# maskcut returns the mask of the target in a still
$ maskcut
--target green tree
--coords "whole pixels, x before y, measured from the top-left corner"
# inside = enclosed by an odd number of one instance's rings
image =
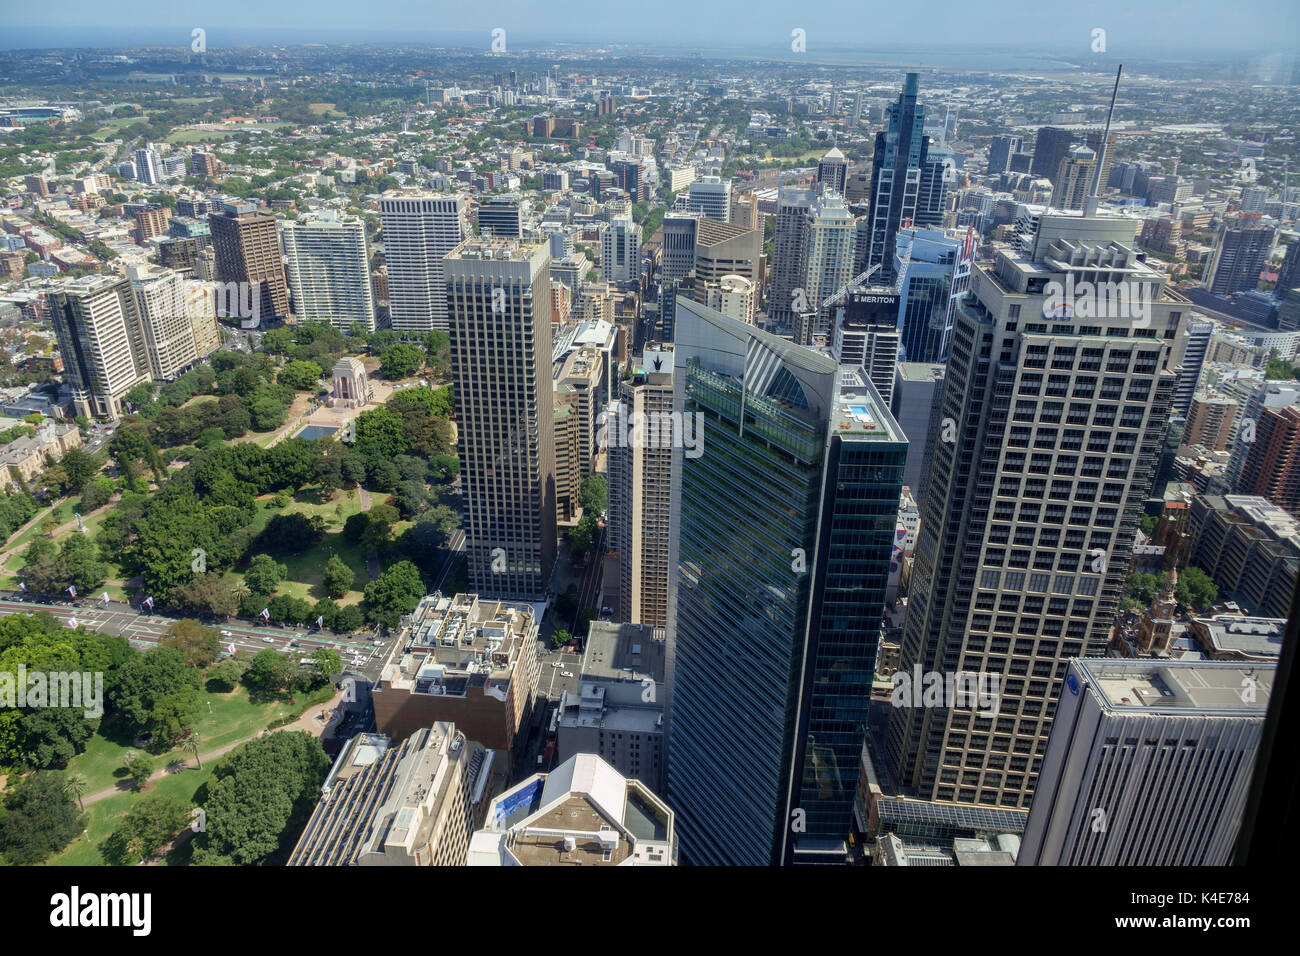
[[[580,504],[584,511],[594,514],[601,514],[606,510],[607,496],[607,485],[605,476],[595,474],[582,479],[580,487]]]
[[[319,798],[320,788],[331,763],[316,739],[303,731],[278,732],[248,741],[222,758],[216,765],[205,806],[207,830],[198,836],[193,861],[200,865],[220,864],[259,865],[292,846]]]
[[[202,679],[197,671],[186,666],[184,655],[172,648],[156,647],[129,657],[119,670],[115,682],[109,689],[110,700],[133,730],[143,730],[149,725],[155,705],[186,688],[199,689]]]
[[[277,376],[278,382],[300,391],[307,391],[315,389],[323,375],[323,370],[315,361],[294,360],[287,363],[279,372]]]
[[[412,376],[422,368],[426,358],[426,353],[417,347],[400,343],[391,346],[380,355],[380,371],[387,379],[398,380]]]
[[[232,690],[241,682],[247,666],[236,657],[227,657],[216,664],[208,673],[208,679],[209,683],[227,691]]]
[[[1179,573],[1178,582],[1175,588],[1175,598],[1180,603],[1200,611],[1210,608],[1218,600],[1218,589],[1207,573],[1196,567],[1190,566]]]
[[[343,668],[341,656],[331,648],[318,648],[311,656],[314,671],[324,680],[329,680],[341,673]]]
[[[551,636],[551,640],[554,647],[558,648],[566,645],[570,643],[572,639],[572,634],[568,631],[564,629],[556,629]]]
[[[182,654],[187,666],[203,668],[208,666],[216,659],[220,652],[220,644],[219,635],[216,629],[204,626],[194,619],[187,618],[173,622],[159,641],[159,646],[174,648]]]
[[[272,594],[279,584],[287,576],[288,570],[286,565],[277,562],[268,554],[258,554],[253,557],[244,575],[244,582],[250,591],[259,594]]]
[[[364,592],[365,613],[368,620],[389,627],[397,627],[400,617],[414,610],[425,590],[417,567],[411,561],[401,560],[390,566],[375,580],[366,585]]]
[[[128,777],[132,780],[134,787],[137,791],[145,789],[154,770],[153,761],[143,753],[137,752],[130,756],[125,765]]]
[[[69,792],[62,774],[50,771],[40,771],[14,780],[12,776],[3,796],[3,812],[0,816],[0,852],[9,863],[22,865],[40,863],[65,847],[74,838],[80,835],[86,821]]]
[[[327,561],[323,573],[323,585],[328,596],[332,598],[340,598],[353,588],[355,581],[355,574],[349,565],[338,556],[334,555]]]
[[[186,804],[178,795],[155,793],[143,796],[135,801],[119,819],[116,827],[105,845],[106,854],[111,861],[119,865],[129,864],[152,857],[170,842],[189,825],[190,815]]]
[[[267,647],[253,656],[244,675],[244,683],[252,690],[264,697],[274,697],[283,693],[294,675],[295,666],[288,656]]]

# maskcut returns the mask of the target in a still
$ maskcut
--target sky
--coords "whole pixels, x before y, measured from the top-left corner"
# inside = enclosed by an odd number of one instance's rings
[[[1055,5],[1048,0],[820,0],[816,3],[769,0],[653,0],[649,3],[545,0],[494,0],[490,3],[435,0],[171,0],[167,2],[124,3],[105,0],[0,0],[0,48],[51,46],[189,45],[191,29],[203,27],[210,48],[239,43],[359,40],[433,42],[444,45],[489,47],[493,28],[506,30],[507,44],[519,48],[565,41],[594,46],[606,42],[639,43],[661,49],[735,49],[752,54],[789,54],[793,29],[803,29],[808,54],[815,54],[819,46],[858,49],[972,47],[996,45],[1067,56],[1089,54],[1095,29],[1103,29],[1110,50],[1175,57],[1295,49],[1300,43],[1300,4],[1295,0],[1077,0]]]

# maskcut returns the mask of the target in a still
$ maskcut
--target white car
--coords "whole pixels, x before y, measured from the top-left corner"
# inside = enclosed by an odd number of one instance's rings
[[[274,643],[273,637],[266,636],[262,638],[263,643],[270,644]]]
[[[228,637],[233,636],[231,631],[227,630],[221,630],[220,632],[221,636]]]
[[[565,670],[561,670],[561,676],[568,678],[574,676],[572,672]]]
[[[552,668],[558,668],[562,667],[561,662],[557,661],[551,663]]]

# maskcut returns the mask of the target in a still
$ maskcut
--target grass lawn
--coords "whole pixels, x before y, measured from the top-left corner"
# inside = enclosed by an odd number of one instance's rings
[[[272,516],[280,513],[299,512],[310,517],[320,515],[326,522],[328,531],[320,543],[297,555],[274,555],[275,559],[288,567],[288,577],[277,587],[276,592],[315,602],[326,596],[322,586],[324,568],[332,553],[342,558],[353,570],[361,588],[369,581],[364,554],[356,547],[345,541],[341,533],[342,524],[350,515],[361,511],[359,495],[350,496],[342,490],[329,502],[320,504],[314,488],[298,492],[282,510],[271,505],[271,495],[258,498],[259,512],[251,526],[260,532]],[[358,587],[335,601],[342,606],[357,603],[362,599],[362,591]],[[342,505],[343,516],[340,522],[334,510],[337,505]]]
[[[206,702],[200,708],[194,727],[200,735],[200,752],[206,752],[255,733],[276,718],[286,705],[280,702],[254,703],[250,701],[247,690],[241,687],[223,694],[202,691],[202,699],[213,706],[210,714]],[[69,772],[81,773],[89,783],[87,793],[93,793],[113,786],[125,776],[119,775],[124,755],[134,749],[129,735],[119,732],[110,724],[90,739],[85,752],[77,756],[69,765]],[[193,755],[188,747],[174,749],[164,754],[148,755],[157,769],[162,769],[169,761]]]
[[[369,581],[365,558],[359,549],[345,541],[340,533],[330,533],[317,545],[300,554],[277,557],[288,569],[288,577],[277,587],[277,593],[282,593],[314,602],[326,596],[322,586],[323,570],[332,553],[344,560],[353,571],[356,583],[363,587]],[[341,606],[358,603],[363,597],[361,589],[354,589],[335,601]]]
[[[300,695],[296,703],[276,702],[251,704],[243,687],[225,694],[204,694],[213,704],[213,715],[204,715],[196,726],[201,735],[200,752],[206,752],[253,735],[281,715],[296,716],[332,697],[335,690],[327,685],[308,695]],[[101,847],[111,834],[119,817],[143,794],[133,791],[126,791],[87,806],[88,836],[81,837],[50,861],[51,865],[102,865],[106,863]],[[68,772],[81,772],[91,783],[88,793],[112,786],[116,781],[111,772],[121,765],[121,757],[129,747],[120,747],[97,735],[90,741],[86,752],[72,762]],[[179,770],[151,783],[144,794],[175,794],[195,806],[195,796],[211,778],[217,759],[204,762],[202,771],[194,767]],[[192,751],[182,748],[154,759],[156,768],[166,767],[168,760],[187,755],[192,759]],[[177,863],[188,859],[189,853],[177,854]]]
[[[101,848],[115,829],[118,820],[141,795],[133,792],[125,793],[100,801],[87,807],[88,824],[87,833],[73,842],[69,847],[49,861],[49,865],[64,866],[102,866],[108,863]],[[157,793],[177,795],[192,806],[196,805],[195,797],[199,790],[212,779],[212,765],[205,763],[202,771],[193,768],[182,770],[152,783],[146,793]]]

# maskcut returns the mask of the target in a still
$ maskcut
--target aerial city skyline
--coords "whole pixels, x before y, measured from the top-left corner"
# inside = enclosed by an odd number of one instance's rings
[[[27,8],[0,55],[0,738],[0,861],[14,865],[823,867],[1214,867],[1258,861],[1295,823],[1276,809],[1293,739],[1283,717],[1300,564],[1300,211],[1294,11],[1288,4],[1148,5],[1170,31],[1140,36],[1135,12],[1114,3],[1042,18],[1029,3],[941,4],[923,37],[915,10],[885,10],[868,46],[835,3],[801,18],[770,2],[698,9],[694,34],[629,27],[606,7],[571,29],[552,11],[513,2],[484,14],[395,2],[376,20],[345,4],[227,4],[207,22],[180,7],[148,19],[73,0],[67,30]]]

